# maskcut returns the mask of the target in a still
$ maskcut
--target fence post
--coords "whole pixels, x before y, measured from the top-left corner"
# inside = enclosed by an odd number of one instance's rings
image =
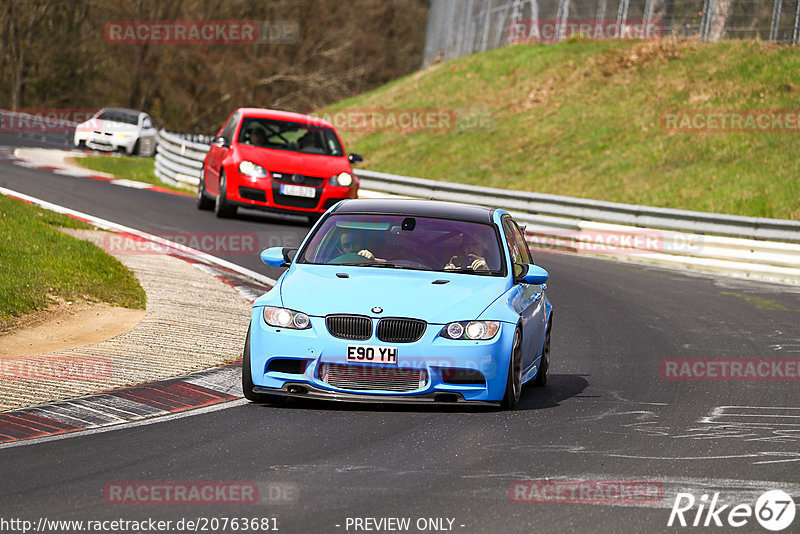
[[[777,36],[782,6],[782,0],[773,0],[773,11],[771,24],[770,31],[770,36],[769,40],[774,43],[777,39]]]
[[[490,28],[491,18],[491,0],[488,0],[488,5],[484,5],[482,13],[483,19],[483,28],[481,40],[480,51],[487,51],[488,41],[488,36]]]
[[[800,36],[800,0],[798,0],[793,34],[792,43],[794,45],[798,44],[798,39]]]
[[[596,20],[597,24],[603,24],[606,16],[606,6],[607,0],[599,0],[598,3],[597,18]]]
[[[498,27],[496,44],[495,45],[496,47],[503,46],[503,39],[504,35],[506,35],[503,31],[503,26],[509,23],[510,21],[513,4],[512,2],[509,2],[498,8],[498,13],[502,10],[502,14]]]
[[[617,38],[621,40],[623,33],[623,28],[627,23],[627,16],[629,4],[629,0],[620,0],[618,11],[617,20],[617,29],[618,33]]]
[[[522,0],[514,0],[513,3],[512,13],[508,31],[509,39],[509,44],[514,44],[519,41],[520,27],[522,12]]]
[[[562,40],[562,29],[566,25],[569,14],[569,0],[560,0],[557,14],[557,18],[555,32],[555,39],[557,42]]]
[[[701,40],[706,41],[709,39],[710,30],[712,25],[712,19],[714,15],[714,10],[716,2],[715,0],[704,0],[701,24]]]
[[[650,38],[650,25],[652,17],[653,5],[653,0],[646,0],[645,5],[644,11],[644,15],[645,33],[645,38],[648,39]]]

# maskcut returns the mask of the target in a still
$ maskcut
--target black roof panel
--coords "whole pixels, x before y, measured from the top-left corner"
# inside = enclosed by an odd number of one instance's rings
[[[408,199],[352,199],[343,201],[337,208],[334,213],[385,214],[430,217],[486,223],[491,222],[495,209],[491,208],[445,201]]]

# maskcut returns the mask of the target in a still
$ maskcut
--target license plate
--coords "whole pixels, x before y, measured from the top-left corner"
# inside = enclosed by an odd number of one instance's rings
[[[385,346],[352,345],[348,345],[347,350],[347,361],[352,362],[398,364],[397,356],[398,352],[397,347]]]
[[[302,186],[286,184],[281,184],[280,190],[282,195],[295,196],[309,198],[314,198],[316,195],[316,191],[314,188]]]

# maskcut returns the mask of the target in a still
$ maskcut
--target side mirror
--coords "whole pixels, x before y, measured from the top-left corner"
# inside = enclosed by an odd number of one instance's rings
[[[353,153],[349,154],[348,159],[349,160],[351,164],[358,164],[363,162],[363,160],[362,156],[356,153]]]
[[[213,139],[212,143],[214,146],[221,147],[228,147],[229,143],[227,139],[223,136],[218,136]]]
[[[283,256],[283,257],[287,263],[291,263],[296,255],[298,251],[298,249],[294,248],[284,247],[282,252]]]
[[[514,278],[516,283],[526,283],[536,285],[544,284],[549,278],[549,273],[544,269],[536,265],[530,264],[521,264],[515,263],[513,266]]]
[[[261,252],[260,257],[263,263],[268,266],[275,267],[283,267],[288,265],[294,258],[298,250],[296,249],[285,247],[270,247]]]

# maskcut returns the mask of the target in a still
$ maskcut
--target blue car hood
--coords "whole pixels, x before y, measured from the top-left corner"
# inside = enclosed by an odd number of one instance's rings
[[[431,323],[446,323],[451,321],[475,319],[496,299],[509,288],[506,278],[477,275],[361,267],[298,265],[284,277],[280,288],[283,306],[319,317],[334,313],[346,313],[376,316],[371,310],[376,306],[383,309],[382,317],[392,316],[418,318]],[[445,284],[432,284],[436,280],[450,280]],[[339,278],[336,273],[347,273],[349,278]]]

